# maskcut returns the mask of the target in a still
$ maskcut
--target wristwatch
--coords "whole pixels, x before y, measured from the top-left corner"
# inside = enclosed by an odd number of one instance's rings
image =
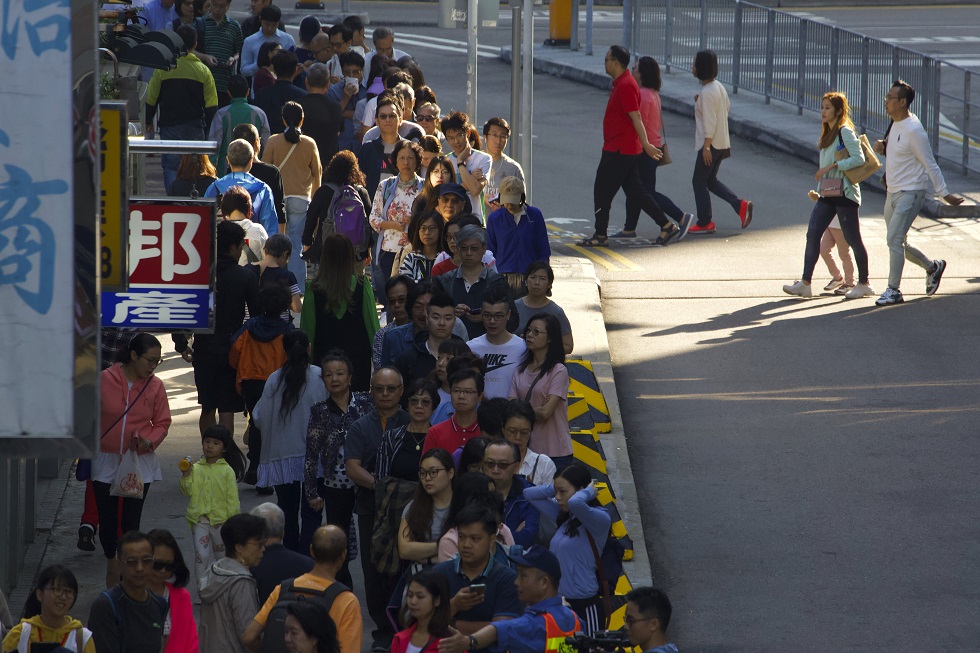
[[[470,635],[468,645],[469,643],[469,649],[470,651],[474,650],[478,648],[477,641],[474,635]]]

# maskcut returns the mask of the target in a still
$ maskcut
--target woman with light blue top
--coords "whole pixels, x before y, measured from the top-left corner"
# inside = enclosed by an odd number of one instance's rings
[[[859,184],[852,184],[843,172],[864,165],[865,159],[859,139],[854,129],[846,96],[839,92],[827,92],[822,99],[821,119],[823,123],[820,141],[820,167],[814,175],[818,183],[822,180],[840,180],[839,189],[825,189],[820,193],[810,192],[817,203],[811,214],[807,233],[803,275],[798,282],[782,286],[785,293],[805,298],[812,296],[811,283],[813,271],[820,254],[820,240],[836,214],[847,243],[852,249],[859,276],[858,283],[844,294],[850,299],[874,295],[874,291],[869,284],[868,256],[860,234],[859,217],[861,193]],[[839,159],[838,152],[843,152]]]
[[[304,519],[322,520],[322,516],[304,501],[303,487],[307,432],[313,406],[326,400],[329,395],[321,377],[321,368],[310,364],[311,345],[307,334],[298,328],[284,333],[282,342],[287,361],[267,379],[261,398],[253,410],[251,418],[264,435],[257,473],[257,487],[275,487],[278,505],[285,512],[285,531],[283,543],[288,549],[300,551],[299,515],[302,508]]]
[[[593,543],[597,552],[601,552],[606,543],[611,523],[610,514],[596,502],[597,493],[588,469],[582,463],[574,462],[555,474],[553,484],[527,487],[522,494],[540,513],[557,523],[558,529],[550,543],[549,549],[560,560],[561,572],[559,592],[580,618],[583,631],[588,635],[606,628],[607,617],[596,575],[596,556],[593,552]]]

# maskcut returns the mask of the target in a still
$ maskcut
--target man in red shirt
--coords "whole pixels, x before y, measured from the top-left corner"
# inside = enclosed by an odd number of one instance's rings
[[[638,171],[639,157],[644,151],[658,161],[662,156],[662,151],[650,143],[640,116],[640,94],[638,84],[628,70],[630,58],[629,52],[623,46],[613,45],[605,57],[605,72],[614,79],[603,121],[604,144],[594,183],[595,235],[577,244],[589,247],[606,245],[610,208],[616,194],[622,187],[628,198],[636,196],[643,211],[650,215],[662,230],[658,243],[664,244],[680,234],[680,228],[668,221],[663,211],[643,185]]]
[[[441,448],[451,453],[462,446],[470,439],[481,436],[481,430],[478,423],[476,409],[483,397],[484,385],[483,375],[475,370],[467,368],[453,373],[449,379],[451,399],[455,412],[450,418],[430,427],[425,438],[422,452],[424,453],[431,449]]]

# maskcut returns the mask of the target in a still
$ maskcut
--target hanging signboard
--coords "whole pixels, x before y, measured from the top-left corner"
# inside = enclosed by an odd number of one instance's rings
[[[216,208],[214,201],[132,198],[130,202],[128,250],[129,270],[128,289],[120,292],[103,291],[102,296],[102,326],[150,331],[181,331],[208,332],[213,330],[213,306],[212,293],[214,289]]]
[[[100,265],[102,290],[119,291],[126,289],[128,278],[126,271],[126,220],[127,210],[126,179],[128,159],[128,135],[127,102],[100,102]]]

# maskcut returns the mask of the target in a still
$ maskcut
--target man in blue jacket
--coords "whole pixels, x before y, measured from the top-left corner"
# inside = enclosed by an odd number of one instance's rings
[[[249,173],[254,157],[253,147],[244,139],[237,139],[229,143],[227,161],[231,172],[210,185],[205,193],[205,197],[210,198],[217,197],[233,186],[241,186],[248,192],[252,200],[254,219],[262,225],[270,235],[281,232],[272,192],[269,186]]]
[[[496,492],[504,498],[504,522],[510,528],[516,544],[524,548],[531,547],[538,533],[540,512],[523,497],[523,491],[530,483],[517,474],[520,463],[520,450],[514,443],[499,438],[490,442],[485,449],[483,461],[484,473],[492,479]]]
[[[519,298],[527,294],[524,276],[529,266],[538,261],[550,262],[551,250],[544,218],[540,210],[527,204],[524,183],[517,177],[505,177],[499,186],[499,203],[501,207],[489,215],[486,226],[487,234],[487,249],[495,254],[497,272],[506,277],[510,286]]]

